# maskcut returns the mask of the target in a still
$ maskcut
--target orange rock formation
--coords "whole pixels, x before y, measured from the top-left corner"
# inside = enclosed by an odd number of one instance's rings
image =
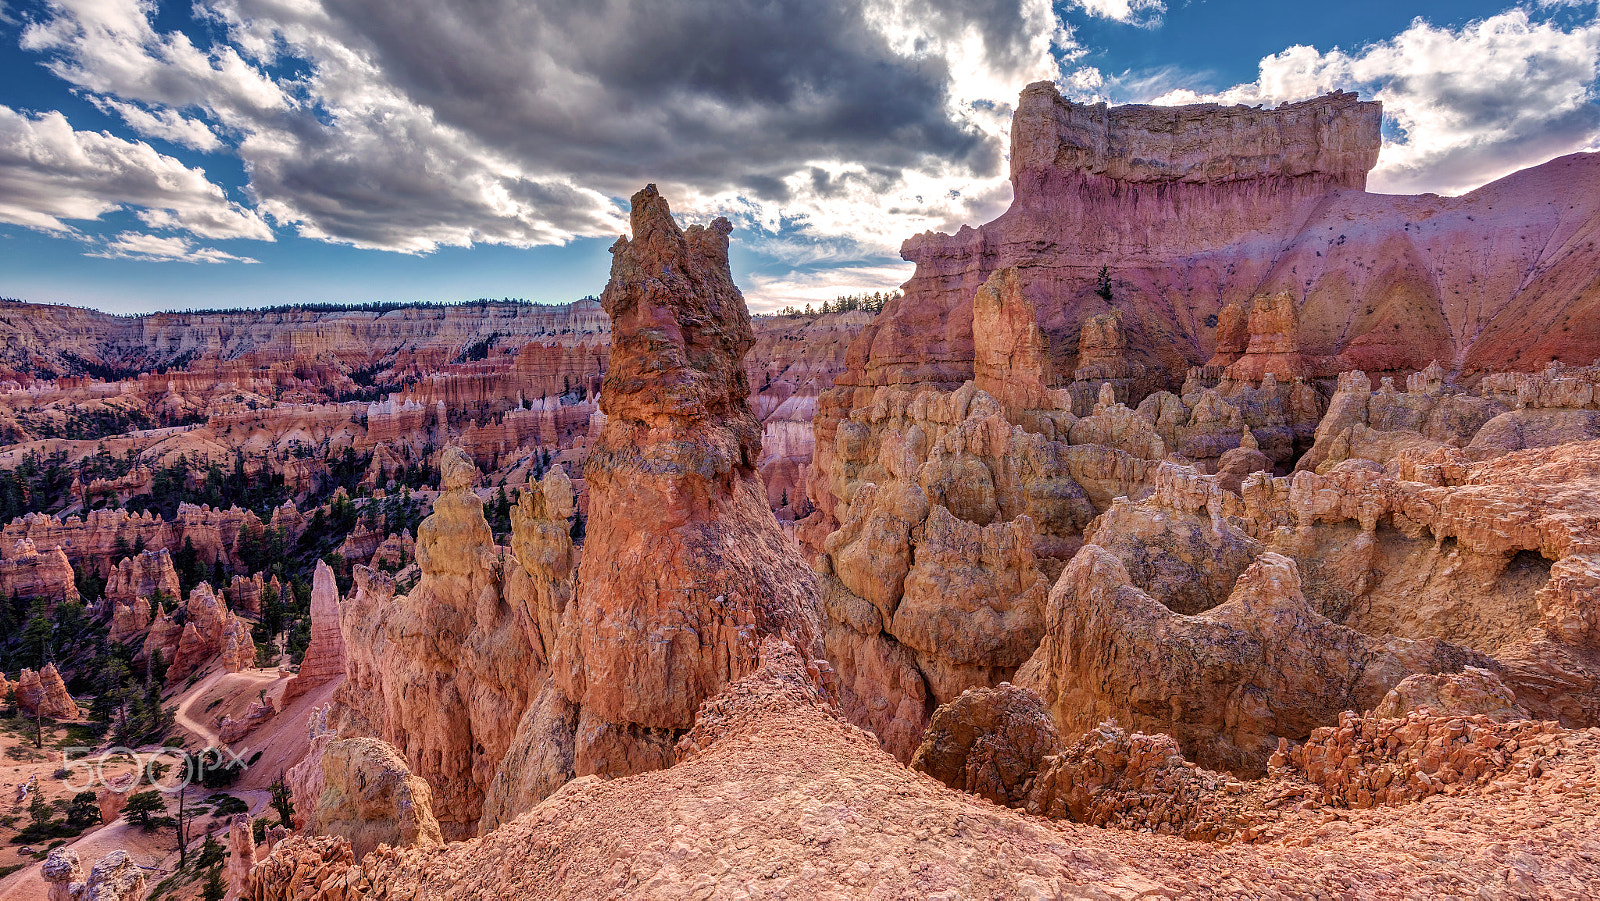
[[[345,675],[345,647],[340,625],[340,604],[337,587],[332,569],[323,561],[318,561],[315,569],[310,604],[310,641],[305,651],[298,674],[285,685],[280,705],[286,707],[294,699],[316,687],[341,678]]]

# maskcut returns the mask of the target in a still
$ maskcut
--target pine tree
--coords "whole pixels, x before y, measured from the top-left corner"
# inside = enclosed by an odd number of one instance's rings
[[[124,809],[124,815],[129,822],[147,830],[152,827],[152,814],[165,813],[165,805],[157,791],[150,790],[130,795]]]
[[[284,779],[284,774],[280,771],[278,778],[269,786],[271,797],[271,804],[278,814],[280,823],[284,828],[294,829],[292,795]]]
[[[201,901],[223,901],[226,893],[226,887],[222,880],[221,873],[221,865],[213,867],[209,870],[205,881],[202,886]]]

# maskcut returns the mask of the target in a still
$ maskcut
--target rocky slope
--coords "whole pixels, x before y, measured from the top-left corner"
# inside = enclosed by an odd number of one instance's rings
[[[588,894],[667,898],[733,895],[753,897],[1058,897],[1219,896],[1296,897],[1317,894],[1373,898],[1476,893],[1580,896],[1596,878],[1596,733],[1552,733],[1539,753],[1541,775],[1502,769],[1493,785],[1470,783],[1426,804],[1342,811],[1329,819],[1318,810],[1281,812],[1257,844],[1220,845],[1034,818],[955,791],[900,766],[867,735],[837,718],[798,654],[769,642],[760,668],[707,704],[672,768],[624,779],[579,779],[522,818],[483,838],[442,848],[381,851],[356,861],[340,839],[287,839],[255,869],[252,900],[462,897],[551,898]],[[1138,778],[1119,783],[1136,793]],[[1118,759],[1102,753],[1101,768]]]

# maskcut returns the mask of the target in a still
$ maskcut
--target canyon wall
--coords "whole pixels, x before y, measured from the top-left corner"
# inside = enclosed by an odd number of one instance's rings
[[[1231,365],[1233,378],[1257,384],[1269,371],[1281,385],[1296,377],[1326,383],[1347,369],[1400,377],[1439,360],[1447,372],[1468,380],[1486,372],[1537,368],[1552,360],[1586,364],[1600,355],[1600,295],[1591,276],[1600,263],[1600,156],[1579,153],[1513,175],[1460,197],[1374,195],[1362,189],[1379,147],[1379,106],[1341,93],[1268,111],[1210,105],[1174,108],[1081,106],[1041,82],[1024,90],[1012,127],[1013,206],[995,221],[951,235],[925,234],[907,240],[901,254],[918,265],[904,292],[851,345],[847,370],[819,401],[815,427],[818,448],[807,491],[826,521],[809,531],[824,535],[841,521],[831,508],[829,481],[838,482],[833,447],[838,427],[880,387],[952,389],[976,375],[973,318],[978,290],[995,271],[1015,267],[1017,289],[1036,309],[1038,327],[1050,343],[1048,380],[1066,387],[1086,362],[1100,359],[1091,319],[1116,314],[1128,365],[1149,374],[1149,386],[1117,384],[1118,400],[1133,405],[1157,387],[1174,390],[1191,375],[1216,382]],[[1090,381],[1124,374],[1089,367]]]
[[[14,373],[47,377],[79,374],[86,364],[112,369],[142,370],[168,367],[203,357],[218,361],[241,360],[257,366],[286,360],[325,359],[359,369],[380,363],[419,366],[428,372],[449,361],[457,348],[493,337],[558,337],[565,342],[604,332],[607,322],[593,299],[555,307],[506,302],[482,302],[439,307],[409,306],[377,310],[319,310],[314,307],[264,311],[244,310],[119,316],[65,306],[6,302],[0,306],[0,333],[6,337],[3,361]]]

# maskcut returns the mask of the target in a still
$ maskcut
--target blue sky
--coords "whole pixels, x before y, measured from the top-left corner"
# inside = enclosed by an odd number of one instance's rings
[[[318,301],[449,300],[510,296],[560,303],[601,289],[630,192],[653,180],[689,222],[727,214],[734,222],[734,271],[755,310],[895,285],[910,273],[897,248],[911,234],[988,221],[1009,203],[1004,156],[1011,103],[1027,82],[1052,79],[1079,101],[1280,103],[1340,88],[1384,100],[1386,145],[1370,187],[1378,191],[1457,193],[1557,155],[1600,147],[1596,84],[1600,31],[1595,0],[1294,3],[1233,0],[852,0],[830,4],[742,0],[480,0],[469,5],[413,0],[0,0],[0,295],[122,312]]]

